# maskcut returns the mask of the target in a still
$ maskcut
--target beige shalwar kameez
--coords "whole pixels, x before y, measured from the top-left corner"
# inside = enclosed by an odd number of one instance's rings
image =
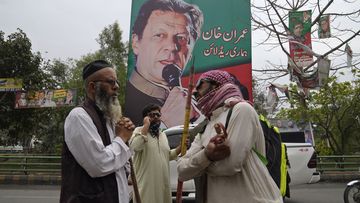
[[[132,138],[130,140],[130,148],[134,151],[133,162],[140,195],[142,203],[171,203],[171,195],[170,180],[169,176],[170,172],[169,165],[169,161],[173,160],[177,158],[176,149],[170,150],[167,138],[164,132],[160,132],[159,138],[152,137],[149,132],[146,136],[141,134],[142,127],[139,127],[134,130]]]
[[[216,135],[214,124],[220,122],[225,124],[229,108],[225,107],[220,107],[214,111],[206,128],[203,134],[198,134],[185,156],[179,159],[178,164],[179,178],[185,181],[201,175],[204,171],[207,175],[207,203],[283,203],[279,190],[270,175],[266,167],[252,149],[253,146],[260,154],[265,154],[265,142],[258,116],[252,106],[245,102],[240,102],[234,106],[227,130],[228,134],[228,140],[231,151],[231,155],[227,158],[223,160],[214,162],[209,161],[205,154],[204,149],[208,143],[211,137]]]

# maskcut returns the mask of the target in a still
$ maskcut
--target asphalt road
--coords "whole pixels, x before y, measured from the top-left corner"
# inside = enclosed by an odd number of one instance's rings
[[[0,203],[59,203],[60,187],[58,186],[34,185],[0,185]]]
[[[0,203],[59,203],[60,186],[29,185],[0,185]],[[346,183],[328,183],[320,182],[320,183],[304,185],[292,186],[291,189],[291,198],[285,200],[285,203],[342,203],[343,201],[342,197],[344,189],[345,189]]]
[[[346,185],[346,183],[331,183],[321,182],[319,183],[313,184],[309,184],[294,186],[290,187],[290,192],[291,198],[285,200],[285,203],[343,203],[343,193],[345,189]]]

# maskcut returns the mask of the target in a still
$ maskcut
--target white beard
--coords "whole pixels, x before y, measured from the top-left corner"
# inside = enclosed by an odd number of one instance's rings
[[[118,99],[117,96],[111,96],[106,93],[101,87],[97,85],[96,87],[95,98],[95,103],[104,114],[105,118],[110,120],[111,122],[116,123],[122,118],[122,113],[120,104]]]

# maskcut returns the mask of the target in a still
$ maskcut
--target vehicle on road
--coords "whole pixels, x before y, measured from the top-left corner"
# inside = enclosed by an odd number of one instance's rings
[[[183,126],[178,126],[167,129],[164,131],[167,136],[170,147],[172,149],[177,147],[181,141],[182,134],[183,132]],[[183,191],[182,198],[184,203],[187,202],[195,202],[195,185],[194,180],[188,180],[190,181],[185,181],[183,184]],[[172,191],[173,202],[175,201],[178,181],[178,177],[177,166],[176,160],[172,160],[171,162],[170,160],[170,183]],[[189,128],[189,129],[193,129],[196,125],[191,124]]]
[[[317,183],[320,179],[320,173],[316,170],[317,164],[317,154],[313,146],[313,134],[312,129],[309,123],[301,125],[289,120],[271,120],[271,123],[279,129],[282,141],[286,145],[287,149],[287,153],[290,166],[288,166],[288,170],[291,180],[290,185],[294,185],[310,183]]]
[[[320,179],[320,173],[316,170],[317,162],[317,156],[313,146],[308,143],[285,143],[287,150],[288,157],[289,163],[288,170],[291,180],[290,185],[294,185],[310,183],[317,183]]]
[[[360,203],[360,180],[354,180],[348,183],[346,188],[344,192],[344,202],[347,203]]]

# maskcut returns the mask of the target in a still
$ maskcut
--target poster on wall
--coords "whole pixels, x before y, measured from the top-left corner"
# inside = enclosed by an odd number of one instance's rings
[[[55,107],[72,106],[76,105],[77,91],[76,89],[59,89],[57,90],[45,90],[30,92],[20,91],[16,92],[14,109],[34,108]]]
[[[21,90],[23,83],[22,79],[12,78],[0,78],[0,92],[11,92]]]
[[[294,64],[298,67],[305,67],[309,65],[313,62],[313,56],[305,51],[303,45],[311,49],[312,49],[311,40],[311,9],[306,11],[295,11],[289,12],[289,27],[290,33],[289,37],[290,55],[290,59],[294,61],[288,64]]]
[[[166,0],[162,1],[156,0],[133,0],[130,30],[130,47],[128,63],[128,71],[125,101],[125,116],[129,116],[136,125],[141,125],[143,120],[142,115],[142,109],[150,103],[159,104],[162,108],[162,120],[165,127],[170,127],[183,124],[190,68],[193,64],[195,73],[194,78],[195,83],[203,72],[220,69],[230,72],[248,88],[249,96],[252,100],[251,84],[252,80],[251,69],[251,35],[250,0],[231,0],[219,2],[218,0]],[[191,122],[199,121],[200,113],[192,101]]]

